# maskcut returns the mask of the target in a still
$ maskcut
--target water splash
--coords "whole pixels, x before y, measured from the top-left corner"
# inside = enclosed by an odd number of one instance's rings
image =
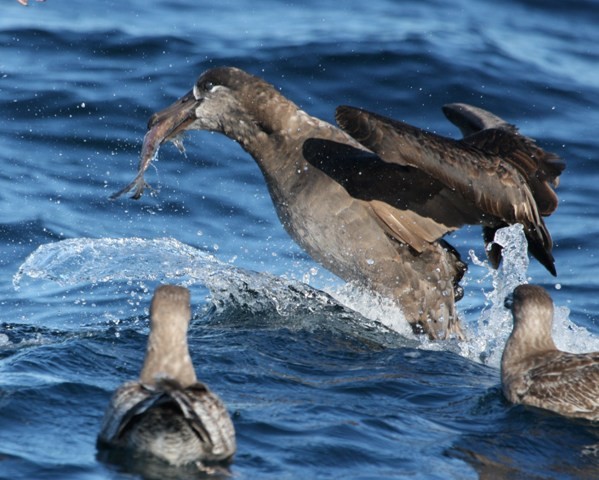
[[[209,289],[211,294],[210,301],[217,314],[240,311],[255,317],[260,316],[272,326],[283,325],[289,328],[314,328],[314,323],[327,324],[339,331],[358,335],[367,340],[380,344],[397,344],[399,336],[375,320],[364,317],[336,300],[330,295],[298,281],[289,280],[269,274],[245,270],[220,261],[212,255],[170,238],[150,239],[133,238],[105,239],[76,238],[43,245],[39,247],[27,258],[13,278],[13,285],[17,290],[26,284],[26,279],[53,281],[63,287],[122,282],[171,282],[186,286],[200,284]]]
[[[599,337],[596,337],[585,328],[577,325],[569,319],[570,310],[566,307],[562,306],[556,306],[554,313],[554,318],[552,334],[557,347],[562,350],[575,353],[599,351]]]
[[[517,286],[529,282],[527,275],[529,260],[527,249],[527,242],[523,227],[519,224],[497,230],[494,241],[502,247],[502,262],[497,270],[493,269],[486,260],[480,260],[471,249],[469,253],[473,263],[487,270],[486,277],[490,277],[492,289],[484,294],[486,299],[485,306],[475,322],[468,323],[466,327],[468,340],[460,343],[460,354],[475,361],[499,368],[504,347],[513,325],[511,313],[504,306],[505,297]],[[569,318],[569,308],[556,306],[554,318],[553,337],[558,348],[572,352],[599,351],[599,338],[595,337],[587,330],[574,324]]]
[[[473,360],[495,366],[499,365],[503,348],[512,328],[512,321],[511,314],[504,306],[504,301],[507,295],[517,286],[527,282],[526,274],[529,264],[529,260],[527,252],[527,241],[521,224],[517,224],[497,230],[495,235],[494,242],[502,247],[502,261],[498,269],[493,269],[487,260],[480,260],[471,249],[469,253],[473,264],[485,268],[487,272],[485,279],[490,278],[492,289],[487,292],[483,292],[486,300],[485,306],[475,322],[465,324],[467,341],[460,342],[460,354]]]
[[[407,337],[413,337],[413,333],[412,329],[401,310],[398,306],[395,301],[351,283],[346,283],[328,293],[345,305],[369,319],[379,322],[394,331]]]
[[[52,281],[63,287],[122,282],[170,282],[188,286],[200,284],[211,290],[210,301],[217,315],[224,312],[223,319],[231,312],[243,312],[262,319],[272,327],[283,326],[290,328],[329,328],[362,338],[379,345],[416,347],[429,350],[451,350],[469,359],[498,367],[503,349],[512,327],[511,315],[503,306],[504,299],[517,285],[527,282],[526,274],[528,267],[527,243],[522,227],[517,225],[497,231],[495,241],[503,247],[503,262],[497,271],[470,251],[473,263],[485,269],[492,288],[485,293],[485,306],[473,321],[464,322],[468,340],[461,342],[431,342],[422,336],[416,340],[401,311],[392,301],[347,284],[327,294],[304,283],[267,274],[245,270],[220,261],[212,255],[170,238],[148,240],[139,238],[103,239],[76,238],[42,245],[27,258],[12,279],[17,290],[30,281],[25,279]],[[570,321],[568,308],[557,306],[554,324],[554,338],[558,347],[572,352],[599,350],[599,339]],[[151,290],[144,288],[144,296]]]
[[[272,275],[248,271],[219,261],[214,256],[170,238],[148,239],[136,238],[104,239],[76,238],[42,245],[27,258],[13,278],[13,286],[18,290],[26,277],[52,281],[63,287],[71,287],[84,284],[95,284],[112,282],[171,281],[187,286],[201,284],[209,288],[213,296],[213,301],[217,307],[226,303],[251,304],[257,311],[261,308],[273,309],[281,315],[293,313],[296,306],[309,309],[315,305],[338,305],[329,295],[298,282],[290,282]]]

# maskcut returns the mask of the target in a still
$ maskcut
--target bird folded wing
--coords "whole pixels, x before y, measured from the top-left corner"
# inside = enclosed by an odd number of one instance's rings
[[[420,253],[426,249],[429,244],[434,242],[439,239],[448,232],[455,229],[439,223],[430,218],[421,216],[410,210],[399,210],[382,201],[372,200],[369,203],[377,219],[388,234],[397,240],[410,246]]]
[[[148,389],[138,382],[127,382],[117,389],[112,398],[111,403],[104,417],[103,422],[99,436],[99,440],[109,443],[117,439],[127,427],[132,418],[137,415],[146,411],[158,401],[160,394]]]
[[[531,370],[527,376],[528,389],[522,393],[522,398],[529,403],[546,408],[550,407],[556,410],[566,408],[573,414],[583,412],[595,412],[599,419],[599,353],[582,355],[561,353],[561,357],[559,361],[539,366]],[[566,397],[568,402],[563,402]]]

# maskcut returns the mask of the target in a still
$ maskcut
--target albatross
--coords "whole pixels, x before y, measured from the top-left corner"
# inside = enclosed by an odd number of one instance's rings
[[[219,397],[198,380],[188,350],[187,331],[191,315],[189,289],[172,285],[162,285],[156,289],[151,305],[151,327],[145,359],[139,380],[130,381],[122,385],[116,390],[106,411],[98,438],[98,447],[102,449],[123,449],[152,456],[176,467],[193,464],[204,470],[214,464],[226,464],[231,460],[236,450],[235,430],[226,409]]]
[[[533,140],[518,133],[517,129],[489,112],[466,104],[446,105],[445,113],[466,135],[461,141],[447,138],[354,107],[338,107],[336,114],[338,127],[307,114],[269,83],[238,68],[220,67],[205,71],[187,94],[150,118],[136,178],[112,198],[133,190],[133,198],[139,198],[146,184],[143,175],[161,145],[169,139],[182,149],[181,134],[189,130],[219,131],[240,144],[255,159],[264,176],[277,214],[287,232],[313,259],[344,280],[362,285],[397,302],[416,333],[427,333],[432,340],[462,335],[455,303],[464,294],[459,283],[467,267],[456,250],[442,236],[467,224],[482,224],[487,243],[496,229],[515,222],[524,224],[531,253],[555,275],[551,238],[542,218],[557,208],[557,198],[553,190],[565,164],[557,157],[540,149]],[[501,253],[491,249],[491,261],[497,265]]]
[[[583,418],[594,421],[599,421],[599,352],[575,354],[558,350],[551,335],[554,310],[553,301],[545,289],[535,285],[520,285],[514,289],[513,294],[506,299],[506,307],[511,309],[514,323],[513,330],[506,344],[501,363],[501,378],[504,395],[511,403],[528,405],[552,411],[565,416]]]

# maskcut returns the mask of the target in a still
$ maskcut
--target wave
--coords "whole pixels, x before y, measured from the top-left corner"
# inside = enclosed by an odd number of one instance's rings
[[[485,293],[485,307],[472,319],[465,319],[464,326],[468,339],[464,341],[435,342],[414,337],[400,310],[391,301],[361,290],[349,283],[331,292],[321,291],[301,282],[282,278],[274,275],[246,270],[223,262],[212,255],[171,238],[148,239],[136,238],[75,238],[42,245],[27,258],[12,279],[16,290],[26,284],[25,278],[54,282],[64,287],[123,282],[173,282],[186,286],[201,284],[210,290],[213,313],[219,320],[244,314],[257,318],[271,328],[280,327],[299,329],[327,328],[365,340],[374,345],[385,347],[408,346],[431,350],[450,350],[474,361],[498,367],[505,342],[512,328],[511,314],[503,307],[505,297],[519,284],[527,282],[528,257],[523,229],[517,225],[499,230],[494,241],[503,247],[503,262],[497,271],[470,251],[472,261],[486,270],[491,279],[492,290]],[[553,337],[561,348],[572,351],[599,350],[599,339],[569,320],[569,309],[557,306]]]
[[[415,341],[402,338],[395,332],[376,320],[372,320],[347,307],[325,292],[316,289],[302,282],[284,279],[270,274],[250,271],[222,262],[212,255],[171,238],[148,239],[136,238],[75,238],[42,245],[27,257],[13,278],[13,286],[17,290],[28,284],[25,278],[53,282],[63,287],[77,287],[124,282],[169,282],[187,286],[199,284],[211,290],[212,315],[219,318],[238,317],[240,313],[261,319],[271,327],[285,327],[298,329],[331,328],[381,346],[413,345]]]
[[[329,295],[302,283],[287,280],[265,273],[252,272],[222,262],[212,255],[171,238],[148,239],[136,238],[76,238],[40,245],[22,264],[13,278],[14,289],[20,289],[25,277],[55,282],[62,287],[69,287],[113,282],[158,281],[173,281],[186,286],[201,284],[211,290],[213,303],[218,307],[235,305],[251,307],[253,311],[273,310],[282,316],[318,308],[345,309]]]

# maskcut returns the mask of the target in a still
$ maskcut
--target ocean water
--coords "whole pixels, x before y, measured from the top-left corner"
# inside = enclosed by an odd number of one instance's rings
[[[599,4],[594,0],[548,1],[386,0],[331,2],[132,0],[95,2],[31,1],[29,7],[5,0],[0,10],[0,354],[0,479],[49,479],[191,478],[188,471],[140,469],[106,462],[97,456],[95,441],[103,412],[115,387],[139,374],[148,330],[148,306],[154,288],[163,281],[189,286],[194,314],[189,340],[197,373],[227,404],[237,429],[238,451],[231,469],[232,478],[303,479],[307,478],[524,479],[599,478],[599,426],[507,404],[500,393],[498,364],[511,319],[501,306],[505,292],[523,280],[546,286],[558,305],[554,335],[559,346],[572,351],[599,350],[599,210],[595,204],[599,190],[599,29]],[[286,234],[276,216],[258,166],[238,145],[221,135],[199,132],[186,135],[186,157],[167,144],[145,178],[158,191],[139,200],[107,198],[134,177],[148,117],[188,91],[201,71],[216,65],[234,65],[265,78],[312,115],[333,122],[334,108],[342,103],[370,109],[447,136],[460,137],[457,129],[443,118],[442,104],[467,101],[506,119],[568,162],[559,189],[560,208],[546,221],[555,241],[557,279],[527,257],[519,228],[501,232],[509,255],[498,273],[488,269],[478,229],[469,228],[447,238],[470,263],[459,308],[469,337],[463,342],[431,342],[412,336],[400,312],[383,300],[345,284],[312,261]]]

